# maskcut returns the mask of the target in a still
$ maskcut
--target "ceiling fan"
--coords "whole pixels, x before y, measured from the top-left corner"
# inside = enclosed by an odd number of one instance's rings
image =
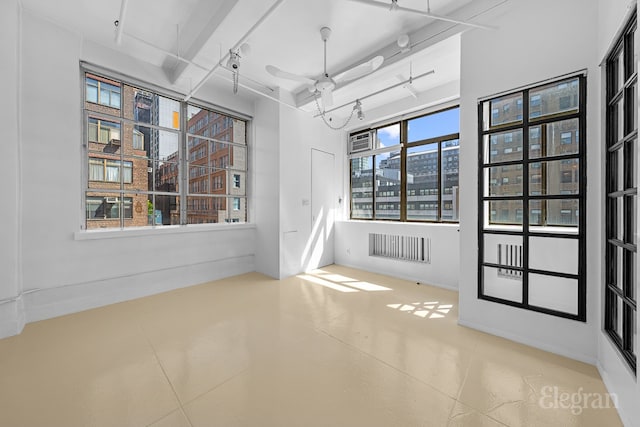
[[[272,65],[266,65],[266,71],[276,77],[297,81],[309,85],[309,91],[321,94],[323,107],[325,109],[333,104],[333,90],[337,84],[348,81],[357,79],[371,73],[380,67],[384,60],[383,56],[377,56],[368,61],[354,67],[333,77],[328,74],[326,63],[327,42],[331,34],[331,29],[327,27],[322,27],[319,32],[324,43],[324,70],[321,76],[315,80],[311,78],[284,71]]]

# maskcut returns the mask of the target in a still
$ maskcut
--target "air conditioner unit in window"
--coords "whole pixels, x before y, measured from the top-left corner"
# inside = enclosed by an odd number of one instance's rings
[[[120,145],[120,131],[115,129],[111,129],[109,133],[109,142],[113,145]]]
[[[348,150],[349,154],[359,152],[365,151],[369,150],[373,148],[373,139],[370,131],[359,133],[360,134],[351,135],[349,139]]]
[[[118,197],[105,197],[105,202],[108,203],[118,203],[119,201]]]

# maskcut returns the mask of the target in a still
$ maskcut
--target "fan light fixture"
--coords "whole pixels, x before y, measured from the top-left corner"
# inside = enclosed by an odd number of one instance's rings
[[[377,56],[335,76],[331,76],[327,71],[327,42],[331,35],[331,29],[328,27],[321,27],[320,34],[324,47],[323,73],[315,80],[311,78],[291,73],[280,69],[271,65],[266,65],[266,71],[275,77],[292,80],[302,83],[307,84],[310,92],[321,97],[322,101],[323,110],[325,110],[333,104],[333,91],[338,84],[360,78],[371,73],[379,68],[385,59],[381,56]]]

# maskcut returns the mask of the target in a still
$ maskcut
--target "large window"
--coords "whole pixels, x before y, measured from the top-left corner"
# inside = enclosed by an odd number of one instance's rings
[[[458,221],[459,109],[456,107],[362,132],[353,133],[350,138],[357,138],[368,133],[375,143],[371,150],[351,155],[351,218],[404,221]]]
[[[637,90],[638,83],[637,62],[634,56],[634,41],[637,24],[635,12],[626,26],[606,62],[606,143],[603,148],[606,160],[605,184],[606,188],[606,204],[605,293],[605,306],[604,329],[629,365],[635,372],[638,351],[637,332],[637,196],[638,155]]]
[[[86,131],[86,166],[85,191],[86,229],[115,228],[206,223],[238,223],[247,221],[246,187],[247,163],[246,121],[198,105],[182,102],[175,98],[120,80],[88,72],[85,75],[84,111]]]
[[[478,296],[483,299],[577,320],[586,321],[585,237],[586,175],[585,167],[586,79],[583,75],[576,75],[479,101],[479,200],[479,245]]]

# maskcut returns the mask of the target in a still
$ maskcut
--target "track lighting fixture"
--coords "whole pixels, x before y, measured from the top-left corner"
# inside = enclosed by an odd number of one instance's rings
[[[232,71],[233,77],[233,93],[237,94],[238,89],[238,85],[241,54],[247,56],[250,52],[250,47],[247,43],[243,43],[236,51],[229,50],[229,57],[225,66]]]

